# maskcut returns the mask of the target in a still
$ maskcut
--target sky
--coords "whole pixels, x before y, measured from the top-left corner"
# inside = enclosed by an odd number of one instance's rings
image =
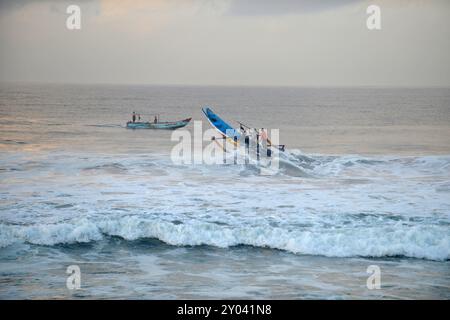
[[[0,0],[0,81],[25,82],[200,85],[307,86],[450,86],[450,1],[446,0],[260,0],[6,0]],[[81,7],[81,30],[66,29],[67,8],[71,3]],[[367,30],[367,7],[372,4],[378,5],[381,10],[381,30]]]

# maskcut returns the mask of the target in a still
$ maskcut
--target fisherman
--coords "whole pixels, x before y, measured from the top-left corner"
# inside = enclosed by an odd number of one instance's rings
[[[250,142],[250,134],[249,130],[245,129],[243,130],[244,136],[244,141],[246,148],[246,152],[248,153]]]
[[[155,116],[154,118],[154,122],[156,125],[157,121],[157,116]]]
[[[268,138],[266,130],[263,128],[262,129],[261,127],[260,134],[262,141],[264,141],[268,142]]]
[[[136,114],[133,110],[132,118],[132,122],[134,123],[136,119]]]

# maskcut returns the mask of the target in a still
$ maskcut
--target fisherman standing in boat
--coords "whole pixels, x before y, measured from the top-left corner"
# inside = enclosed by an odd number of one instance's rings
[[[132,122],[134,123],[136,119],[136,114],[133,110],[132,118]]]
[[[266,151],[267,157],[271,157],[272,153],[271,146],[271,142],[268,136],[267,132],[265,128],[261,128],[260,133],[260,135],[263,147],[267,150]]]
[[[154,122],[156,125],[157,121],[157,116],[155,116],[154,118]]]
[[[260,134],[262,141],[266,143],[267,144],[269,142],[267,133],[265,129],[263,128],[261,128],[260,133]]]

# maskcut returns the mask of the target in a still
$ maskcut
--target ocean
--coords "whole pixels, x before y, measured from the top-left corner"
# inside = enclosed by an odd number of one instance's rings
[[[450,299],[450,88],[342,88],[236,87],[36,84],[4,84],[0,84],[0,299],[441,299]],[[232,125],[241,121],[254,127],[279,129],[280,143],[287,145],[285,157],[276,175],[260,175],[256,165],[175,164],[169,155],[177,142],[171,139],[173,131],[125,129],[133,110],[150,120],[156,112],[164,120],[194,119],[185,129],[192,133],[195,121],[202,121],[203,129],[212,128],[201,112],[202,106],[209,106]],[[80,289],[69,288],[67,268],[76,265],[80,271]],[[368,286],[371,265],[379,269],[380,289]]]

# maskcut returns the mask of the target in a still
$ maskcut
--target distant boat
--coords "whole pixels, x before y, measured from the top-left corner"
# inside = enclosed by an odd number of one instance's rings
[[[188,118],[183,120],[172,122],[133,122],[131,121],[127,122],[126,127],[130,129],[166,129],[171,130],[184,127],[189,123],[192,118]]]

